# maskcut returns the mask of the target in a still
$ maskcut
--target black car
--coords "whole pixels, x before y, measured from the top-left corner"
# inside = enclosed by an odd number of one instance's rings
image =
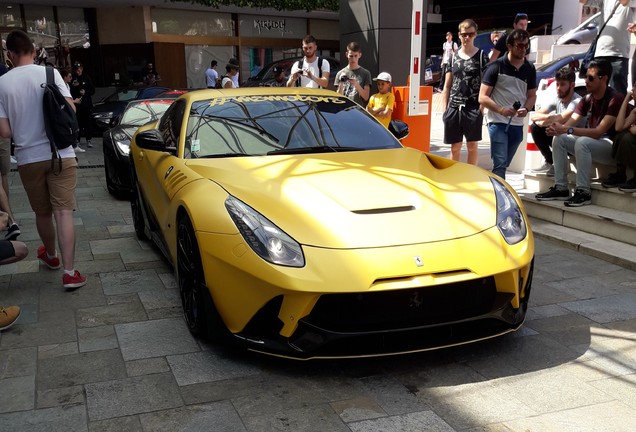
[[[293,64],[303,59],[301,57],[296,57],[275,61],[263,67],[256,75],[252,76],[240,86],[245,87],[250,87],[269,86],[274,80],[274,74],[273,69],[277,66],[282,68],[285,72],[285,79],[287,80],[290,74]],[[330,67],[329,88],[334,89],[334,83],[335,77],[341,68],[340,67],[340,63],[337,59],[330,57],[324,57],[329,63]]]
[[[129,148],[132,137],[139,127],[151,122],[158,120],[176,98],[168,96],[167,98],[163,98],[136,100],[128,103],[116,126],[103,133],[104,168],[107,188],[110,193],[117,197],[128,197],[131,189],[131,185],[129,161]]]
[[[152,98],[163,92],[169,91],[169,88],[152,86],[154,87],[142,87],[126,88],[120,89],[100,101],[94,105],[92,112],[94,123],[95,131],[103,132],[113,126],[119,116],[121,116],[129,101]]]

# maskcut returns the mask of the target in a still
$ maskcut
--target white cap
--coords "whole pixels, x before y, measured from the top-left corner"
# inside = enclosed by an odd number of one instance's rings
[[[382,72],[375,78],[373,78],[374,81],[379,80],[390,82],[392,82],[392,78],[390,74],[386,72]]]

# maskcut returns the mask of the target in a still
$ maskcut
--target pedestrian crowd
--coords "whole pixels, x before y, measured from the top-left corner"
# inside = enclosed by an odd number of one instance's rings
[[[634,82],[630,83],[632,89],[628,91],[628,74],[630,34],[636,32],[636,7],[632,7],[630,0],[579,0],[601,10],[604,24],[598,36],[593,58],[585,73],[586,96],[581,97],[574,92],[576,71],[569,67],[558,70],[555,79],[555,94],[537,102],[537,80],[534,65],[528,61],[530,50],[527,13],[515,14],[512,32],[491,32],[494,47],[490,53],[485,53],[473,44],[479,27],[472,19],[463,20],[458,26],[459,48],[454,45],[452,33],[447,33],[442,49],[444,53],[442,102],[444,107],[444,142],[451,145],[451,159],[459,160],[464,139],[466,143],[469,164],[477,164],[477,143],[481,138],[482,123],[485,117],[490,141],[490,153],[493,164],[492,172],[503,178],[523,138],[524,118],[530,114],[530,132],[545,161],[542,166],[534,169],[535,173],[554,177],[554,186],[535,195],[537,200],[563,200],[565,206],[576,207],[591,204],[591,183],[593,163],[614,166],[616,171],[601,180],[602,186],[631,193],[636,191],[636,111],[632,111],[636,90]],[[576,183],[571,191],[567,177],[571,162],[576,168]]]

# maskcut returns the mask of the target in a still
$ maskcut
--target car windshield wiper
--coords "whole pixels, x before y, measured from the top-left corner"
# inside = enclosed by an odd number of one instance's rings
[[[194,159],[205,158],[216,158],[237,157],[243,157],[252,156],[251,154],[243,153],[222,153],[218,154],[212,154],[208,155],[200,156]]]
[[[275,143],[279,142],[278,138],[266,130],[259,124],[255,121],[251,119],[247,118],[239,118],[227,117],[212,115],[204,115],[203,117],[207,120],[217,120],[221,122],[225,122],[237,124],[245,127],[251,129],[257,130],[260,134],[265,136]]]
[[[311,146],[313,147],[284,148],[270,151],[266,154],[268,155],[294,154],[315,153],[342,152],[353,151],[357,151],[368,150],[364,148],[340,146],[333,147],[327,146]]]

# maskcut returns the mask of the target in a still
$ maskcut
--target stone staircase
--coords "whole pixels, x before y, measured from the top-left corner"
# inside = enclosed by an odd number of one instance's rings
[[[512,184],[521,198],[527,213],[530,218],[530,223],[535,236],[549,239],[632,270],[636,270],[636,194],[623,193],[616,188],[608,189],[602,187],[600,181],[610,169],[599,165],[596,169],[596,178],[592,183],[592,205],[572,208],[564,206],[562,201],[538,201],[533,197],[537,192],[546,190],[553,185],[553,178],[545,175],[524,172],[522,186],[513,174]],[[573,165],[568,179],[572,190],[575,185],[575,169]]]

